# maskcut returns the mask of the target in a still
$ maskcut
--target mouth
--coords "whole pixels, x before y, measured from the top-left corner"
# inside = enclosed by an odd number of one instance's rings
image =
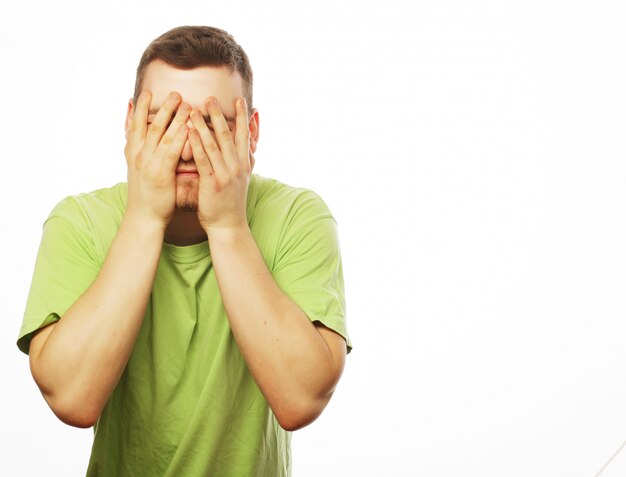
[[[199,174],[197,170],[195,169],[177,169],[176,171],[176,175],[179,176],[198,176]]]

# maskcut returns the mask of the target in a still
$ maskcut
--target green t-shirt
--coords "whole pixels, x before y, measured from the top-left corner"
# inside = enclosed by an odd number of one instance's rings
[[[141,329],[126,368],[94,428],[94,441],[87,476],[287,476],[291,474],[290,433],[280,427],[248,369],[231,332],[218,288],[207,241],[184,247],[164,243],[153,287]],[[299,305],[312,321],[318,321],[342,335],[351,347],[346,331],[343,275],[335,221],[323,201],[311,191],[289,187],[277,181],[252,174],[247,201],[248,223],[266,264],[280,287]],[[66,198],[57,205],[46,220],[22,327],[17,344],[27,354],[33,331],[59,319],[91,284],[102,266],[123,217],[127,194],[127,183],[121,183],[113,187]]]

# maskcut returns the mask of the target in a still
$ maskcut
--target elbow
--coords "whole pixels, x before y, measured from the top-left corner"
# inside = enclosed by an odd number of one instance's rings
[[[95,413],[86,411],[86,412],[81,409],[72,409],[68,411],[62,409],[52,410],[58,418],[64,423],[73,427],[82,428],[92,428],[97,422],[100,416]]]
[[[90,405],[90,400],[80,396],[70,390],[60,391],[44,381],[38,380],[36,374],[33,374],[36,382],[44,399],[54,414],[64,423],[71,426],[79,428],[88,428],[93,427],[99,418],[101,411],[96,405]]]
[[[98,420],[102,409],[94,404],[92,400],[81,395],[67,386],[64,387],[67,389],[60,389],[59,383],[53,384],[38,365],[38,362],[31,355],[31,373],[33,378],[46,402],[54,414],[64,423],[71,426],[79,428],[89,428],[94,426]]]
[[[86,403],[81,402],[77,399],[73,399],[69,396],[53,396],[42,391],[43,396],[50,408],[59,420],[68,425],[79,428],[91,428],[96,424],[99,418],[101,411],[93,406],[86,405]]]
[[[330,394],[328,397],[320,399],[304,399],[300,400],[296,403],[286,404],[274,410],[274,414],[279,425],[285,430],[291,432],[301,429],[310,424],[317,419],[325,408],[330,399]]]
[[[291,413],[287,413],[275,414],[277,421],[282,428],[287,431],[291,432],[296,431],[305,427],[314,421],[318,417],[320,413],[297,413],[293,412]]]
[[[329,375],[327,382],[316,388],[302,388],[284,393],[283,396],[290,396],[290,398],[282,399],[277,403],[274,399],[274,405],[269,403],[278,423],[284,430],[292,432],[303,428],[315,421],[322,413],[326,407],[335,391],[337,383],[341,373],[341,369],[337,373]]]

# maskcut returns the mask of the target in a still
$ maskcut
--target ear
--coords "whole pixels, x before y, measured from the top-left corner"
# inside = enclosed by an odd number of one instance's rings
[[[134,107],[133,100],[131,97],[128,102],[126,117],[125,122],[125,136],[128,141],[128,134],[134,115]]]
[[[250,145],[250,149],[252,153],[256,152],[259,135],[259,113],[257,109],[253,108],[249,118]]]

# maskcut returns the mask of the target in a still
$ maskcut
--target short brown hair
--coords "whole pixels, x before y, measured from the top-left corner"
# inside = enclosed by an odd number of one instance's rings
[[[148,46],[144,52],[137,68],[133,102],[136,106],[140,94],[146,69],[152,61],[159,59],[175,67],[183,69],[189,69],[202,66],[228,66],[231,72],[235,71],[239,73],[243,81],[243,94],[246,99],[250,113],[252,109],[253,91],[253,75],[248,56],[232,36],[225,31],[214,27],[204,26],[180,26],[172,29],[153,40]]]

